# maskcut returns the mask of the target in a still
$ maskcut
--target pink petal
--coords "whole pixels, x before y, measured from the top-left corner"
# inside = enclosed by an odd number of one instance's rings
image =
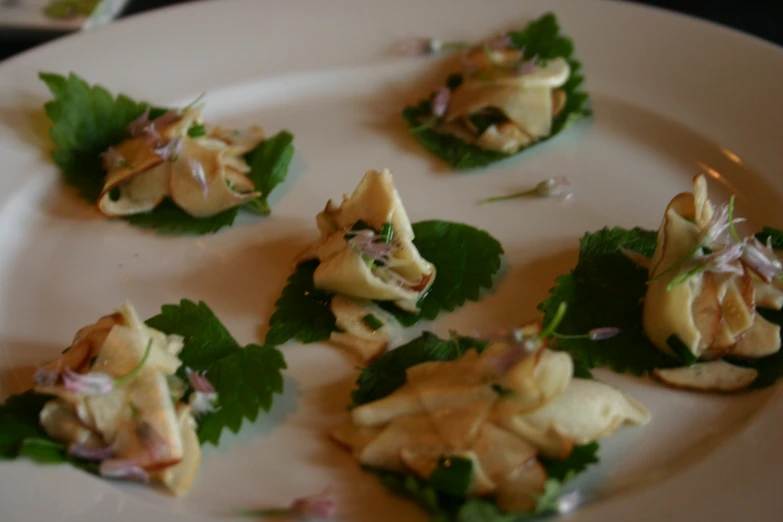
[[[74,457],[83,460],[88,460],[101,461],[113,458],[115,451],[113,447],[89,447],[79,443],[73,443],[68,448],[68,453]]]
[[[149,481],[149,475],[144,469],[139,466],[137,461],[133,460],[122,460],[108,459],[101,462],[99,470],[99,474],[104,477],[109,478],[127,479],[145,482]]]
[[[431,110],[433,115],[438,118],[442,118],[446,113],[450,100],[451,92],[448,87],[443,86],[436,91],[431,103]]]
[[[154,153],[158,155],[161,159],[171,161],[175,161],[177,158],[180,152],[182,144],[182,140],[179,138],[174,138],[165,145],[154,149]]]
[[[205,375],[205,372],[196,372],[189,368],[186,368],[185,371],[191,386],[195,391],[205,393],[214,393],[215,389]]]
[[[622,331],[618,328],[612,327],[602,327],[600,328],[593,329],[588,332],[588,336],[590,340],[597,341],[609,339],[617,335]]]
[[[92,372],[84,374],[80,374],[73,371],[67,367],[62,374],[64,387],[69,391],[90,396],[102,395],[111,391],[114,387],[114,379],[107,374],[99,372]]]
[[[49,387],[54,386],[57,382],[61,373],[57,370],[47,370],[42,367],[37,370],[34,376],[34,382],[36,386]]]
[[[205,172],[203,166],[200,161],[194,158],[188,158],[188,164],[191,174],[196,181],[202,189],[202,193],[205,198],[208,196],[208,186],[206,177]]]
[[[294,518],[301,521],[320,520],[324,521],[331,520],[336,514],[337,504],[330,488],[327,488],[319,494],[301,498],[296,500],[291,504],[290,513]]]

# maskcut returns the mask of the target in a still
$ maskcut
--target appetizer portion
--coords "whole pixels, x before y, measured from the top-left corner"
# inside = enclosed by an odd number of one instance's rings
[[[550,349],[550,344],[537,322],[516,331],[507,341],[488,344],[465,339],[460,340],[467,348],[445,359],[435,350],[430,360],[415,362],[400,370],[404,375],[390,393],[358,404],[352,409],[350,421],[332,432],[332,438],[351,452],[361,464],[375,470],[416,477],[438,494],[446,493],[464,504],[472,499],[484,499],[506,513],[524,513],[538,509],[548,481],[560,481],[564,477],[548,470],[555,461],[561,467],[570,467],[569,458],[579,458],[580,449],[611,435],[623,425],[645,425],[650,419],[650,412],[635,399],[601,382],[575,377],[570,354]],[[396,350],[367,367],[371,372],[377,367],[398,365],[400,357]],[[380,368],[375,374],[359,381],[358,395],[371,379],[393,377]],[[574,463],[573,472],[582,471],[584,463]],[[441,341],[446,353],[448,341]],[[396,362],[385,361],[395,355]]]
[[[461,59],[463,72],[451,76],[445,85],[416,107],[408,107],[403,114],[412,131],[428,149],[457,169],[480,167],[515,154],[560,132],[572,122],[590,115],[587,95],[577,89],[583,80],[580,63],[573,58],[573,42],[562,35],[555,16],[548,13],[518,32],[510,32],[492,40],[472,45],[440,44],[439,48],[463,48]]]
[[[401,327],[412,325],[421,318],[434,319],[442,309],[452,310],[469,299],[476,300],[482,288],[489,288],[500,265],[502,246],[488,234],[467,225],[438,221],[430,221],[411,224],[389,169],[368,171],[352,194],[344,196],[339,206],[330,200],[316,218],[321,237],[295,259],[298,266],[277,304],[278,309],[272,317],[266,343],[274,345],[282,344],[295,337],[304,342],[328,341],[346,348],[366,362],[378,356],[395,343]],[[445,277],[440,274],[440,267],[446,268]]]
[[[129,302],[117,311],[79,330],[68,348],[55,360],[38,369],[33,390],[9,398],[0,408],[0,435],[3,458],[27,457],[42,462],[65,462],[107,478],[159,483],[174,495],[183,495],[189,491],[200,467],[202,442],[217,442],[224,426],[237,431],[245,417],[255,419],[260,408],[269,410],[273,395],[282,391],[281,369],[285,367],[278,350],[253,345],[243,348],[236,344],[205,304],[184,301],[179,305],[166,305],[161,314],[143,323]],[[256,369],[252,386],[236,381],[245,366]]]
[[[574,312],[564,321],[564,328],[576,331],[600,322],[611,322],[621,327],[624,334],[604,344],[588,347],[577,339],[564,341],[564,347],[590,367],[607,365],[619,371],[648,372],[665,384],[678,388],[709,392],[732,392],[769,385],[780,377],[781,329],[783,322],[783,286],[780,281],[783,265],[773,249],[771,240],[781,232],[768,228],[755,236],[741,237],[736,225],[745,220],[734,217],[734,197],[725,205],[715,205],[709,200],[706,176],[694,177],[693,191],[676,195],[668,205],[658,231],[612,229],[586,235],[582,242],[579,263],[571,275],[560,278],[551,298],[540,306],[548,314],[553,313],[555,303],[566,299]]]
[[[196,404],[196,413],[208,412],[216,395],[205,401],[198,396],[203,392],[194,392],[185,400],[186,383],[175,375],[182,363],[178,356],[184,345],[181,336],[170,336],[147,326],[140,320],[132,306],[125,304],[118,313],[103,317],[93,324],[79,330],[70,346],[59,358],[40,369],[36,375],[35,393],[53,396],[44,406],[39,416],[41,426],[49,437],[69,448],[70,454],[77,458],[100,460],[100,474],[111,477],[147,478],[160,482],[176,495],[188,492],[198,469],[201,457],[193,411]]]
[[[757,375],[756,370],[734,366],[718,359],[726,357],[758,359],[777,353],[781,348],[780,326],[772,323],[756,312],[758,306],[779,311],[783,305],[783,293],[778,276],[782,265],[771,249],[754,238],[740,238],[736,231],[733,213],[733,199],[729,205],[716,209],[708,198],[706,178],[702,175],[695,177],[693,193],[680,193],[669,204],[658,232],[657,246],[649,268],[650,279],[643,306],[643,324],[645,333],[655,347],[671,356],[693,365],[686,369],[658,369],[653,374],[669,385],[711,391],[737,391],[748,387]]]
[[[75,75],[63,76],[41,73],[41,77],[55,97],[44,106],[53,124],[50,133],[55,146],[52,156],[67,181],[93,202],[104,216],[111,218],[126,218],[133,224],[168,233],[209,233],[232,224],[240,207],[265,215],[270,213],[267,199],[274,187],[284,179],[293,151],[291,134],[284,131],[269,138],[258,125],[245,129],[231,129],[207,124],[202,117],[203,105],[192,104],[181,110],[155,108],[146,103],[135,102],[122,95],[115,98],[100,86],[91,86]]]

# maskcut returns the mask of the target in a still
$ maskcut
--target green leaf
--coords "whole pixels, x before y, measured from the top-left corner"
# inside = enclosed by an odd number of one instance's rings
[[[265,339],[266,344],[275,346],[283,344],[292,339],[296,339],[304,343],[309,343],[321,341],[328,339],[331,333],[336,330],[335,318],[330,309],[331,294],[314,288],[313,275],[319,261],[315,260],[300,264],[289,278],[280,298],[276,302],[277,309],[270,319],[270,327]]]
[[[563,460],[556,460],[540,459],[546,470],[548,478],[564,483],[570,480],[576,475],[584,471],[591,465],[599,462],[597,455],[599,447],[597,441],[590,444],[575,446],[569,457]]]
[[[146,324],[167,334],[175,334],[184,337],[184,347],[179,356],[184,365],[196,371],[208,370],[218,361],[233,354],[241,348],[218,318],[204,302],[195,303],[186,299],[182,299],[179,304],[166,304],[161,307],[161,313],[147,320]]]
[[[442,221],[426,221],[412,224],[415,236],[414,244],[423,257],[436,266],[437,274],[431,289],[419,303],[420,313],[412,314],[400,310],[389,303],[378,303],[383,307],[393,313],[404,326],[410,326],[422,319],[432,320],[442,311],[452,311],[469,300],[478,301],[482,288],[491,288],[494,276],[500,268],[503,249],[499,242],[486,232],[467,225]],[[332,293],[314,289],[313,275],[319,261],[309,261],[299,265],[289,280],[276,304],[277,309],[270,319],[270,327],[265,342],[272,345],[280,345],[292,339],[307,343],[326,340],[336,328],[335,319],[329,307]]]
[[[72,72],[67,77],[50,73],[39,73],[41,77],[55,98],[44,105],[44,109],[53,124],[50,130],[50,135],[55,147],[52,153],[52,158],[61,171],[66,182],[75,187],[84,198],[91,202],[96,202],[103,188],[105,175],[99,155],[110,146],[127,138],[127,124],[140,116],[149,107],[147,103],[134,101],[122,94],[114,98],[101,86],[91,86]]]
[[[91,86],[72,72],[67,77],[50,73],[40,73],[39,76],[46,84],[55,98],[45,104],[44,109],[52,124],[50,135],[55,146],[51,156],[61,171],[66,182],[76,188],[83,197],[92,203],[96,203],[102,191],[106,173],[102,167],[100,154],[108,148],[121,142],[128,137],[127,125],[140,116],[149,107],[152,120],[167,111],[163,108],[152,108],[147,102],[137,102],[121,94],[115,98],[99,85]],[[135,226],[154,230],[162,234],[181,235],[201,235],[214,233],[233,224],[239,208],[233,208],[211,217],[197,218],[186,213],[167,198],[157,208],[150,212],[123,218]],[[262,143],[247,155],[252,159],[250,176],[263,195],[255,204],[257,208],[264,207],[264,214],[270,214],[266,200],[269,194],[284,177],[293,152],[292,135],[284,131]],[[203,135],[204,127],[196,125],[190,128],[187,133],[192,137]]]
[[[285,179],[294,152],[293,141],[293,135],[287,131],[282,131],[274,136],[265,140],[253,151],[248,154],[246,159],[251,168],[249,177],[254,184],[257,190],[261,192],[261,197],[248,202],[243,207],[262,215],[269,215],[271,210],[268,204],[268,197],[277,185]]]
[[[62,444],[47,438],[28,438],[23,440],[19,450],[19,456],[27,458],[39,464],[59,464],[67,461],[66,449]]]
[[[38,394],[32,391],[28,391],[24,393],[10,396],[0,407],[0,459],[13,459],[19,456],[23,444],[26,439],[35,439],[46,438],[46,434],[39,424],[39,414],[44,405],[51,397],[47,395]]]
[[[761,231],[755,235],[762,243],[766,244],[768,238],[772,239],[771,240],[772,249],[779,250],[783,249],[783,231],[775,228],[769,227],[763,227]]]
[[[440,458],[436,468],[432,472],[428,479],[428,483],[436,490],[455,496],[465,496],[470,486],[473,472],[473,464],[472,460],[462,457],[449,456]]]
[[[207,442],[217,445],[222,431],[226,427],[236,434],[240,428],[244,418],[252,422],[256,420],[260,410],[267,412],[271,409],[274,395],[283,393],[283,379],[281,371],[287,367],[282,355],[275,347],[251,344],[220,360],[209,368],[206,375],[218,393],[218,410],[205,416],[199,423],[198,435],[202,443]]]
[[[507,154],[484,150],[476,146],[468,144],[454,137],[440,134],[430,129],[426,124],[432,117],[430,102],[432,96],[416,105],[407,107],[403,112],[403,117],[413,133],[426,149],[443,160],[456,170],[462,170],[482,167],[520,153],[554,137],[578,120],[591,116],[588,94],[579,89],[584,80],[581,70],[581,63],[574,58],[574,46],[571,39],[561,34],[559,25],[554,14],[549,13],[527,25],[523,30],[510,33],[514,49],[524,49],[525,57],[529,59],[536,55],[541,59],[550,59],[562,56],[569,64],[572,73],[563,88],[568,98],[562,111],[554,120],[550,135],[531,144],[513,154]],[[452,88],[461,82],[453,75],[447,83]]]
[[[640,229],[605,228],[597,232],[585,234],[581,241],[578,264],[571,273],[557,278],[548,298],[538,306],[545,315],[544,322],[549,321],[561,302],[566,302],[569,308],[557,333],[575,335],[584,333],[594,328],[609,326],[620,328],[621,332],[617,337],[593,343],[587,339],[558,339],[555,348],[568,351],[574,359],[576,376],[586,376],[591,368],[607,367],[615,371],[642,375],[655,369],[679,366],[695,362],[684,347],[680,349],[674,348],[681,355],[682,361],[676,360],[659,351],[645,336],[642,324],[642,301],[646,292],[647,271],[634,264],[619,249],[624,248],[650,258],[655,251],[657,232]],[[763,388],[774,384],[783,374],[783,350],[771,356],[755,360],[726,358],[731,364],[758,369],[759,375],[751,388]],[[783,312],[759,308],[759,313],[772,322],[783,326]],[[767,236],[775,238],[776,230],[766,227],[756,236],[765,241]]]
[[[352,392],[351,397],[354,406],[360,405],[380,399],[390,394],[405,383],[407,368],[429,361],[448,361],[458,359],[463,353],[472,348],[482,351],[487,342],[467,337],[452,338],[444,341],[429,331],[424,333],[408,343],[386,353],[364,368],[358,377],[356,389]]]
[[[184,336],[184,347],[180,355],[183,365],[197,371],[207,371],[206,375],[218,393],[218,410],[203,417],[199,422],[198,434],[201,443],[210,442],[216,445],[224,427],[235,433],[240,429],[244,418],[255,422],[260,410],[267,411],[271,408],[274,395],[283,392],[283,380],[281,372],[286,366],[281,353],[273,347],[252,344],[242,348],[204,302],[195,303],[184,299],[177,305],[164,305],[160,314],[148,320],[147,325],[169,334]]]
[[[557,333],[568,335],[579,335],[599,327],[618,327],[622,332],[614,338],[596,342],[585,339],[558,339],[555,347],[569,352],[577,365],[583,368],[608,367],[616,371],[641,375],[655,368],[672,366],[678,363],[656,349],[646,338],[642,325],[642,299],[646,291],[647,271],[633,263],[620,251],[621,247],[650,258],[655,251],[656,232],[640,229],[605,228],[597,232],[585,234],[581,240],[578,264],[571,273],[557,278],[548,298],[539,305],[546,323],[551,320],[561,302],[566,302],[568,310]]]

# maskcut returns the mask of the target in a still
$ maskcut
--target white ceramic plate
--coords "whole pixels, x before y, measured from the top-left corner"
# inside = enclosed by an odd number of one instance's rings
[[[508,273],[494,293],[432,324],[435,332],[501,329],[532,318],[555,277],[574,266],[580,235],[606,225],[656,227],[667,201],[701,171],[709,173],[716,196],[737,193],[740,212],[758,224],[783,225],[783,151],[778,138],[783,108],[783,54],[780,49],[738,33],[668,13],[615,2],[402,0],[392,2],[235,0],[190,4],[63,39],[0,65],[0,390],[3,396],[29,386],[33,366],[53,357],[79,328],[130,298],[144,317],[155,314],[161,305],[184,297],[206,301],[241,342],[258,341],[298,249],[316,236],[314,216],[327,199],[351,191],[367,169],[391,167],[411,219],[442,218],[484,227],[502,241],[508,254]],[[266,220],[247,218],[213,237],[165,238],[104,219],[62,185],[48,157],[47,122],[40,108],[48,96],[36,75],[40,70],[77,73],[108,88],[162,104],[181,104],[208,90],[208,118],[225,123],[260,123],[271,132],[285,127],[295,133],[297,152],[288,181],[273,195],[274,215]],[[207,450],[198,480],[189,497],[176,500],[144,487],[105,482],[66,467],[42,468],[26,462],[0,463],[0,518],[5,522],[55,520],[174,521],[229,520],[231,509],[282,504],[332,483],[339,497],[342,518],[348,522],[427,520],[413,504],[393,496],[322,434],[342,417],[355,374],[352,361],[330,346],[287,346],[286,395],[278,399],[271,414]],[[651,408],[655,419],[646,429],[626,429],[602,445],[602,463],[576,483],[598,496],[572,520],[692,521],[778,520],[781,509],[783,403],[778,388],[734,397],[704,396],[665,389],[649,381],[607,374],[604,378],[636,396]],[[397,57],[389,50],[410,35],[475,40],[505,28],[518,27],[547,10],[555,11],[583,59],[596,117],[533,151],[484,171],[455,175],[442,168],[406,132],[398,112],[442,79],[440,59]],[[578,193],[572,205],[533,199],[478,207],[477,199],[533,185],[542,178],[566,174]]]

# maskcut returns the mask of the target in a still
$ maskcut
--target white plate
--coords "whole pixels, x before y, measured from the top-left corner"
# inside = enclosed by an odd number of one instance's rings
[[[738,33],[660,11],[613,2],[411,0],[390,2],[238,0],[192,4],[144,16],[61,40],[0,65],[0,366],[3,396],[29,385],[32,366],[53,357],[78,328],[130,298],[145,317],[184,297],[206,301],[242,343],[259,340],[298,248],[316,236],[314,215],[326,201],[352,189],[367,169],[391,167],[412,220],[439,218],[466,222],[487,229],[505,244],[510,269],[495,293],[437,321],[435,331],[503,328],[532,318],[555,277],[574,265],[579,236],[605,225],[657,227],[665,203],[699,172],[709,172],[715,195],[737,192],[740,211],[758,224],[783,225],[783,151],[778,138],[783,108],[783,55],[779,49]],[[46,121],[40,108],[48,96],[36,75],[41,70],[78,73],[88,80],[142,99],[176,105],[208,90],[208,118],[227,123],[260,123],[272,132],[285,127],[295,133],[297,152],[290,177],[274,195],[274,215],[266,220],[246,218],[230,230],[205,238],[165,238],[103,219],[62,185],[47,156]],[[427,520],[415,506],[390,494],[323,436],[324,430],[341,419],[354,376],[353,363],[332,347],[287,345],[286,396],[278,399],[272,413],[206,452],[198,481],[188,498],[175,500],[143,487],[105,482],[66,467],[42,469],[26,462],[0,463],[0,518],[5,522],[53,520],[174,521],[229,520],[231,509],[280,504],[333,483],[346,522]],[[638,397],[654,411],[654,421],[644,429],[626,429],[602,445],[602,464],[579,481],[598,498],[575,515],[573,521],[737,521],[753,513],[754,522],[779,520],[783,499],[778,490],[782,467],[783,403],[777,388],[735,397],[703,396],[664,389],[649,381],[607,374],[607,379]],[[471,175],[448,173],[408,135],[399,116],[401,107],[429,92],[443,74],[440,58],[402,58],[389,52],[404,37],[421,36],[471,40],[520,25],[550,9],[556,12],[583,60],[596,116],[533,152]],[[530,186],[546,176],[569,175],[579,195],[571,205],[536,199],[478,207],[480,198]]]

